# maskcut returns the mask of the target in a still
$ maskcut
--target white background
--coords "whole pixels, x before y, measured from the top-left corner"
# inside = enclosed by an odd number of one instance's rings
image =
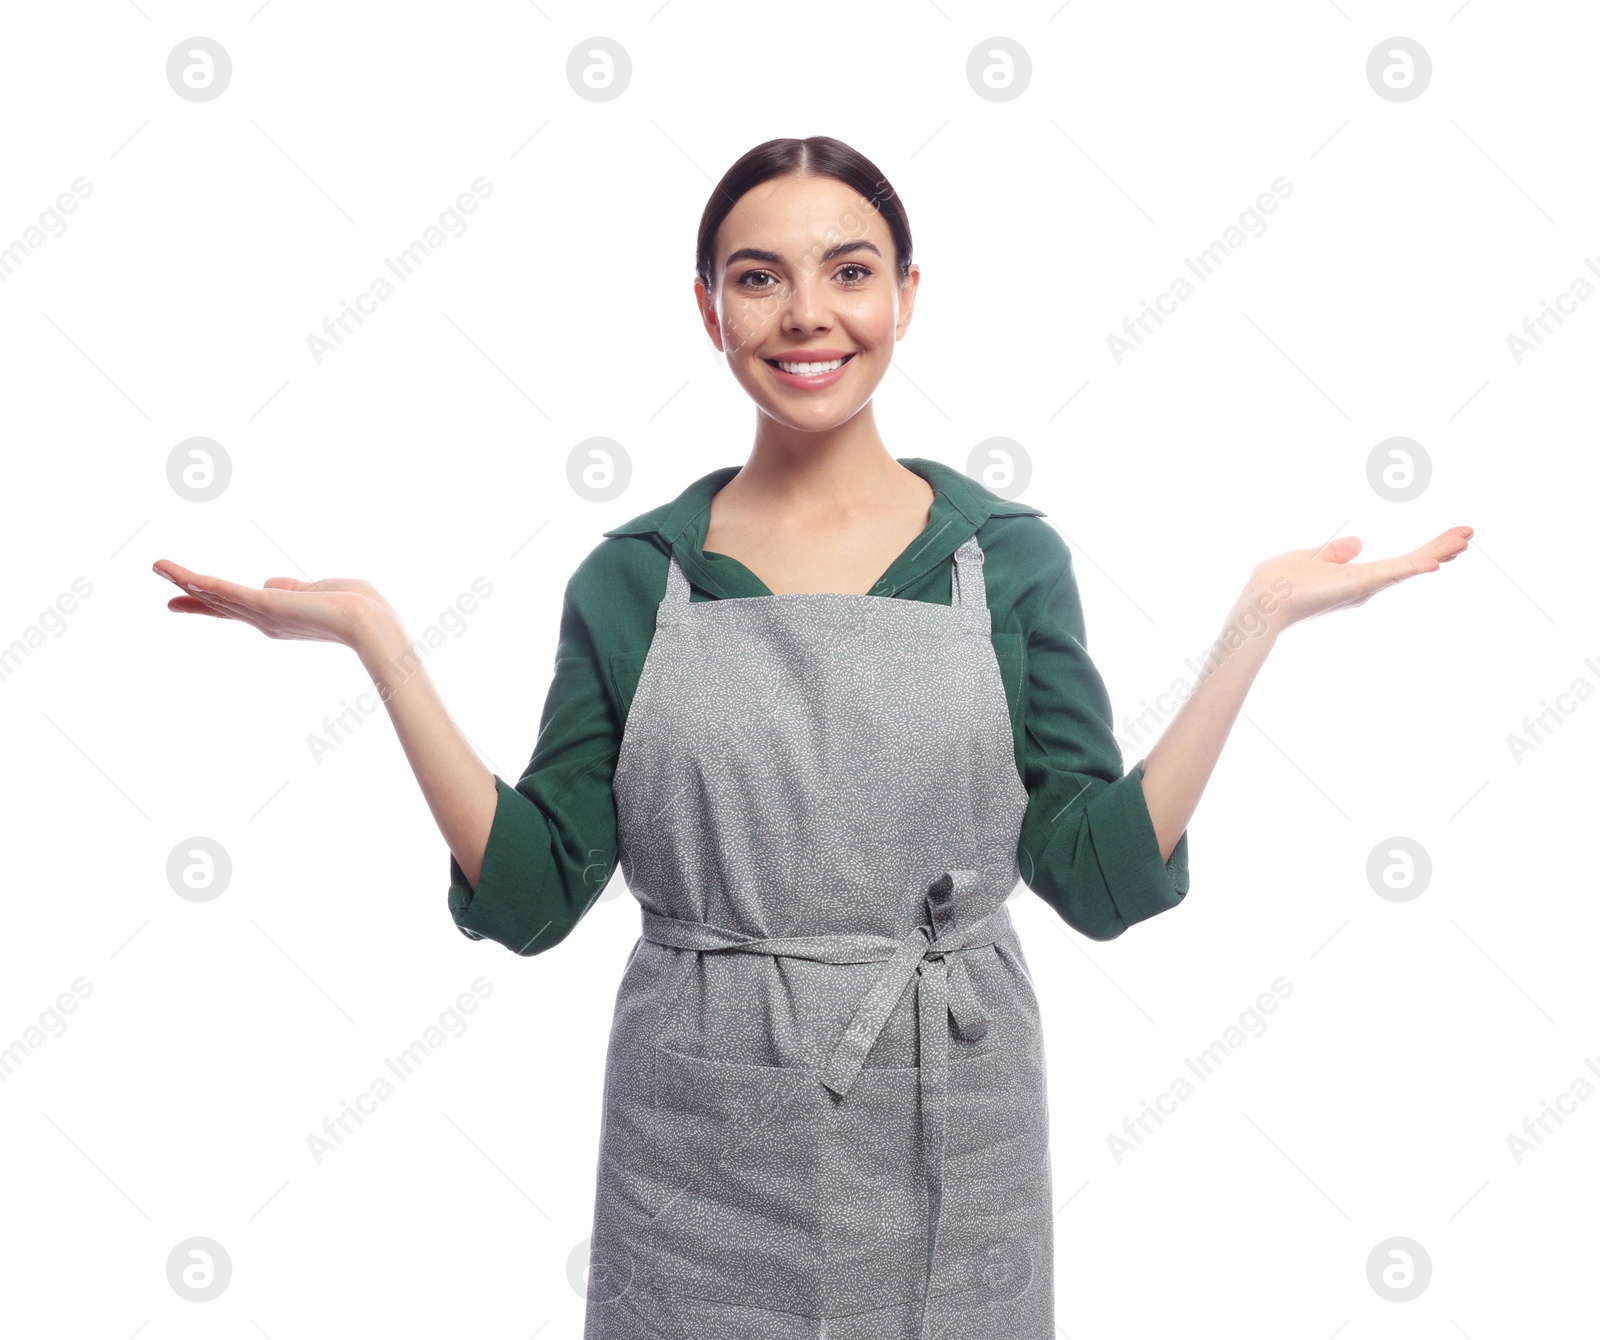
[[[1033,462],[1028,493],[1073,547],[1093,653],[1121,718],[1190,672],[1258,559],[1355,533],[1375,559],[1470,523],[1472,548],[1451,565],[1286,633],[1255,684],[1190,830],[1193,889],[1182,906],[1103,944],[1076,935],[1032,894],[1012,903],[1043,1005],[1049,1052],[1060,1334],[1083,1340],[1169,1335],[1490,1337],[1589,1333],[1600,1101],[1584,1101],[1519,1165],[1506,1141],[1598,1059],[1592,696],[1518,764],[1506,739],[1577,679],[1600,684],[1592,547],[1599,302],[1587,302],[1519,365],[1506,338],[1600,259],[1593,10],[1577,3],[1143,5],[899,3],[849,9],[721,4],[212,5],[103,1],[8,7],[0,56],[0,248],[17,239],[80,176],[93,192],[0,286],[6,515],[0,646],[83,578],[93,593],[1,683],[9,894],[0,946],[0,1048],[20,1038],[81,978],[88,998],[0,1081],[4,1332],[59,1336],[581,1335],[583,1304],[568,1269],[590,1228],[605,1046],[616,984],[639,927],[631,897],[609,896],[555,952],[526,960],[459,934],[447,913],[448,853],[382,712],[318,764],[306,739],[370,682],[351,652],[170,612],[156,557],[229,578],[365,576],[419,632],[481,576],[494,590],[427,668],[490,768],[514,781],[534,746],[566,577],[603,532],[748,454],[755,413],[698,328],[691,291],[695,227],[715,179],[747,148],[772,136],[835,134],[871,157],[906,201],[923,278],[914,324],[875,403],[891,451],[964,465],[976,442],[1011,436]],[[319,367],[306,340],[481,175],[494,192],[427,264]],[[1106,340],[1281,176],[1293,195],[1137,352],[1117,364]],[[306,1141],[481,976],[493,992],[447,1043],[319,1165]],[[1281,976],[1293,993],[1137,1150],[1117,1160],[1107,1142]],[[186,102],[165,81],[167,53],[198,33],[228,49],[233,81],[213,102]],[[572,446],[600,434],[624,444],[635,473],[621,498],[594,505],[566,483]],[[234,477],[215,502],[187,502],[166,483],[172,447],[197,434],[224,444]],[[1385,101],[1366,82],[1368,52],[1402,34],[1432,54],[1432,84],[1413,102]],[[1434,476],[1414,502],[1392,503],[1367,483],[1368,453],[1396,434],[1424,444]],[[628,50],[633,82],[611,102],[585,101],[566,81],[568,53],[597,34]],[[1397,834],[1427,848],[1433,879],[1411,902],[1380,899],[1366,880],[1368,853]],[[225,1247],[233,1280],[212,1303],[187,1302],[166,1281],[168,1253],[194,1235]],[[968,53],[998,34],[1028,50],[1033,79],[1017,99],[986,101],[966,81]],[[1367,1283],[1368,1253],[1397,1234],[1423,1245],[1434,1273],[1421,1297],[1397,1304]],[[168,854],[202,834],[232,857],[226,893],[195,904],[167,884]]]

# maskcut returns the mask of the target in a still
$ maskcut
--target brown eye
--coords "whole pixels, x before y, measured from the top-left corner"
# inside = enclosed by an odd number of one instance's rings
[[[864,282],[873,273],[866,267],[857,263],[850,263],[840,272],[841,276],[850,271],[856,271],[860,273],[861,279],[844,281],[849,286],[856,286]]]

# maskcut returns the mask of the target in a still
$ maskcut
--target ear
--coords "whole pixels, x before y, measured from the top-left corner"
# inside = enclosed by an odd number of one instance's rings
[[[715,304],[703,281],[697,276],[694,283],[694,289],[697,308],[708,337],[718,352],[726,353]]]
[[[912,317],[916,294],[920,280],[920,268],[914,261],[909,268],[907,276],[901,284],[900,293],[900,310],[896,328],[896,340],[903,338]]]

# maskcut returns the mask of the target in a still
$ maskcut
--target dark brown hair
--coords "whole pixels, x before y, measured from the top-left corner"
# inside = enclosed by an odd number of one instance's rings
[[[696,256],[696,272],[709,293],[712,289],[713,248],[718,227],[745,192],[772,178],[790,174],[832,177],[850,187],[874,206],[887,223],[895,248],[897,272],[904,282],[912,262],[912,241],[906,213],[896,192],[870,160],[842,141],[826,136],[771,139],[750,149],[729,168],[712,193],[700,220]]]

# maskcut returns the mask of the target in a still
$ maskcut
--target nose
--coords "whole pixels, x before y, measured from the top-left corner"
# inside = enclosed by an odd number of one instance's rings
[[[783,316],[785,328],[791,331],[816,331],[831,328],[832,322],[825,277],[819,268],[798,276],[786,300]]]

